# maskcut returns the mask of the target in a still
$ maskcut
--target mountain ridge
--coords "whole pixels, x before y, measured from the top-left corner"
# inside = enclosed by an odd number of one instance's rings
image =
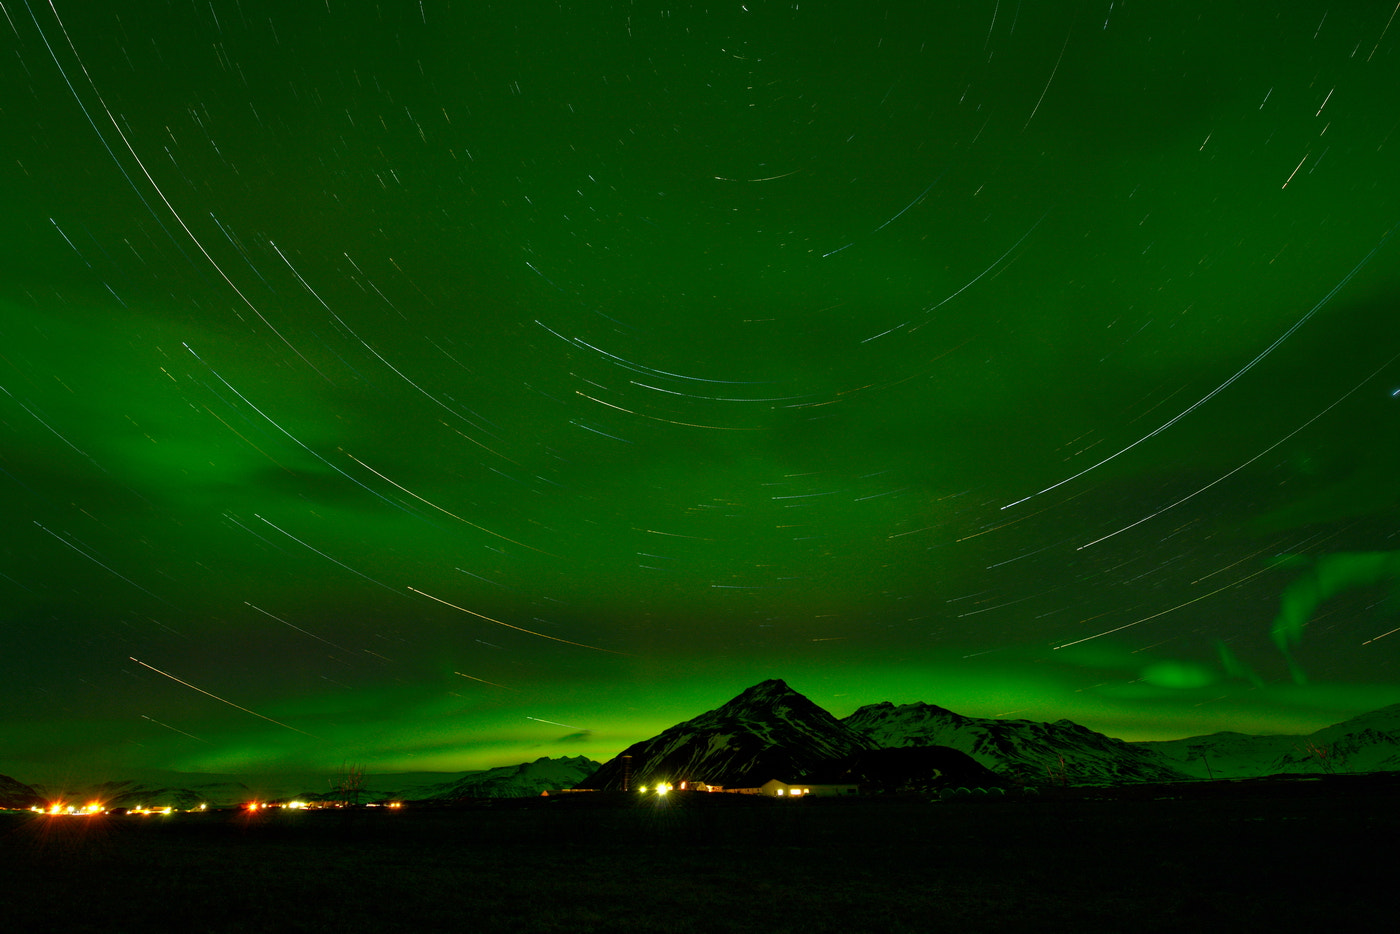
[[[1065,718],[1052,722],[971,717],[923,701],[900,705],[887,701],[866,705],[839,719],[778,679],[769,679],[744,690],[726,703],[632,745],[604,765],[579,788],[610,789],[684,779],[728,786],[755,787],[768,779],[818,781],[809,776],[838,774],[863,752],[885,749],[944,747],[964,754],[1002,779],[1025,784],[1116,784],[1177,782],[1201,778],[1253,777],[1281,773],[1322,774],[1335,771],[1400,771],[1400,704],[1364,713],[1304,736],[1274,736],[1225,733],[1170,741],[1129,741],[1113,738]]]
[[[1400,771],[1400,703],[1362,713],[1306,734],[1255,735],[1227,731],[1166,741],[1140,741],[1135,743],[1171,761],[1175,767],[1194,778],[1247,778],[1286,773],[1313,774],[1352,772]]]
[[[809,776],[840,774],[864,754],[883,749],[941,747],[954,750],[1003,779],[1028,783],[1078,783],[1182,780],[1187,777],[1158,755],[1063,719],[1055,724],[966,717],[935,705],[919,703],[896,706],[888,701],[863,707],[840,720],[779,679],[769,679],[745,690],[726,703],[632,745],[604,765],[579,788],[613,790],[681,779],[731,787],[756,787],[769,779],[818,782]]]
[[[1027,720],[967,717],[938,706],[919,702],[897,706],[887,701],[861,707],[841,721],[883,748],[935,745],[958,749],[993,771],[1031,783],[1076,784],[1182,780],[1186,775],[1156,753],[1094,731],[1067,719],[1047,723]]]
[[[345,777],[318,773],[314,780],[305,775],[251,776],[223,773],[183,773],[166,770],[147,770],[136,778],[99,781],[22,782],[0,775],[0,807],[31,806],[34,802],[101,803],[107,807],[173,807],[186,810],[204,804],[213,807],[237,806],[252,801],[330,801],[350,798],[362,802],[385,800],[449,801],[477,797],[517,797],[538,795],[545,790],[572,785],[595,771],[600,763],[582,756],[568,757],[541,757],[531,762],[462,772],[412,772],[366,773],[356,779],[357,789],[349,788]]]
[[[725,703],[628,747],[602,765],[585,757],[541,757],[531,762],[463,772],[410,772],[366,773],[356,796],[360,801],[395,799],[444,802],[481,797],[517,797],[559,788],[610,789],[681,777],[734,787],[754,787],[769,779],[816,781],[815,775],[839,775],[874,750],[940,748],[955,750],[1005,780],[1034,784],[1087,784],[1249,778],[1280,774],[1400,771],[1400,703],[1362,713],[1305,735],[1266,735],[1223,732],[1164,741],[1122,741],[1065,719],[1049,722],[969,717],[924,701],[898,705],[888,701],[865,705],[839,719],[779,679],[768,679],[746,689]],[[143,770],[138,777],[100,781],[21,781],[0,774],[0,807],[26,807],[48,801],[103,801],[109,806],[222,806],[253,800],[331,800],[344,793],[325,772],[301,777]]]

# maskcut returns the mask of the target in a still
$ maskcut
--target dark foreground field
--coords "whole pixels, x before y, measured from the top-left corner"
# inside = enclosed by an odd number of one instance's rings
[[[179,815],[168,817],[40,818],[18,813],[0,814],[0,888],[6,930],[124,932],[400,931],[543,932],[835,932],[1122,931],[1127,932],[1384,930],[1395,922],[1397,796],[1393,781],[1339,778],[1313,782],[1201,785],[1022,800],[970,801],[767,802],[742,807],[672,800],[658,805],[579,795],[482,809]]]

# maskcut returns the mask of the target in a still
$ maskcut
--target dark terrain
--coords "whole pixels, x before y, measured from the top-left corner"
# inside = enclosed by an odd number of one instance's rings
[[[922,797],[796,802],[678,794],[662,799],[596,793],[521,800],[448,810],[404,809],[47,818],[20,812],[0,813],[0,887],[10,931],[280,931],[668,932],[1209,931],[1379,930],[1393,922],[1394,844],[1400,824],[1400,780],[1388,775],[1051,790],[1035,795],[930,802]]]

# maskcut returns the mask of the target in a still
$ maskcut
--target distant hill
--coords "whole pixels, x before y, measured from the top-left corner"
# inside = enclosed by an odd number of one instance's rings
[[[239,803],[253,797],[243,783],[225,781],[207,782],[195,781],[189,787],[154,785],[134,780],[104,782],[86,789],[85,793],[89,800],[102,802],[106,807],[172,807],[180,809],[194,809],[202,804],[211,805]]]
[[[468,798],[500,798],[537,796],[549,790],[573,787],[586,780],[600,768],[599,763],[582,756],[554,758],[543,757],[533,762],[470,773],[452,782],[403,794],[404,798],[446,801]]]
[[[107,807],[168,806],[187,810],[205,804],[211,807],[237,806],[250,801],[341,800],[347,795],[335,787],[340,782],[334,774],[258,776],[149,770],[135,778],[90,783],[74,782],[26,785],[0,775],[0,807],[7,800],[64,801],[72,803],[102,802]],[[541,758],[530,763],[464,772],[367,773],[363,776],[361,789],[354,797],[361,803],[389,800],[450,800],[468,797],[516,797],[537,795],[548,789],[569,787],[586,778],[600,766],[596,761],[581,757]]]
[[[1246,778],[1285,773],[1319,774],[1400,771],[1400,703],[1371,711],[1305,735],[1255,735],[1224,732],[1169,741],[1147,741],[1134,744],[1164,758],[1180,771],[1197,778]]]
[[[43,804],[43,799],[35,789],[6,775],[0,775],[0,808],[15,808],[24,809]]]
[[[1187,776],[1168,759],[1139,745],[1112,738],[1065,719],[1050,723],[1016,719],[1006,720],[963,716],[932,704],[916,703],[897,706],[886,702],[863,706],[840,722],[882,748],[933,745],[945,746],[962,751],[987,768],[1001,775],[1014,775],[1027,782],[1039,784],[1081,784],[1179,780]]]
[[[733,787],[756,786],[772,778],[790,782],[833,762],[873,748],[872,744],[782,681],[774,678],[749,688],[720,707],[669,728],[657,736],[632,745],[602,767],[579,787],[603,790],[622,790],[625,769],[629,768],[631,787],[662,781],[692,780]]]

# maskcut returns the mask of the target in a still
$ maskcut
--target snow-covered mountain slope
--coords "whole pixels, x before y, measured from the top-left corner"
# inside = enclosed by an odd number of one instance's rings
[[[1351,773],[1400,770],[1400,705],[1393,705],[1365,713],[1306,735],[1254,735],[1224,732],[1169,741],[1156,741],[1133,743],[1166,758],[1176,768],[1194,777],[1207,778],[1242,778],[1284,773]]]
[[[634,744],[599,769],[582,787],[607,790],[623,788],[625,757],[630,757],[630,784],[634,787],[661,781],[700,781],[732,787],[756,785],[774,778],[791,782],[819,767],[873,747],[870,743],[781,680],[772,679],[753,686],[720,707],[676,725],[650,739]]]
[[[1005,720],[963,716],[935,705],[916,703],[897,706],[884,702],[862,707],[840,722],[879,747],[940,745],[958,749],[995,772],[1038,784],[1051,783],[1079,784],[1177,780],[1186,777],[1171,762],[1155,752],[1104,735],[1067,720],[1046,723],[1024,720]]]

